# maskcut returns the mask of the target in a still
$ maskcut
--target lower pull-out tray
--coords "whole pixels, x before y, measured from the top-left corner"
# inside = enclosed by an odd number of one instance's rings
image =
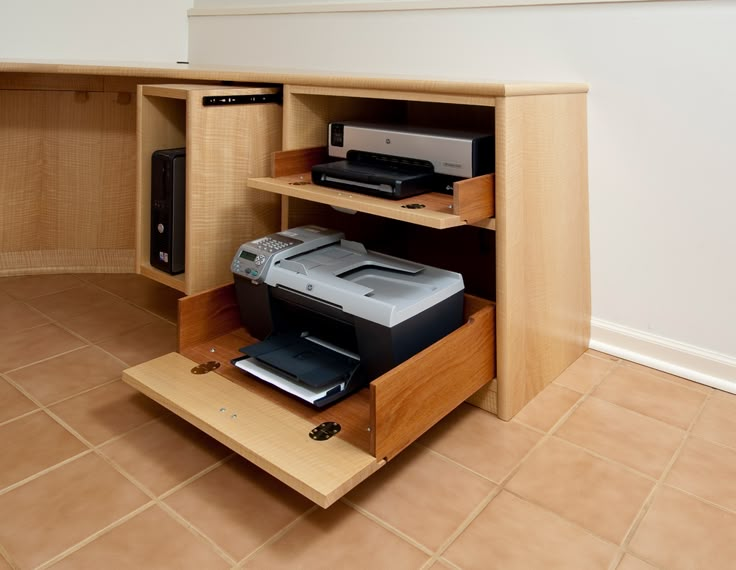
[[[465,300],[466,323],[449,335],[372,382],[370,386],[325,409],[309,406],[251,377],[231,364],[230,359],[241,355],[237,349],[255,341],[240,327],[233,286],[227,286],[181,299],[179,314],[179,352],[168,354],[124,371],[123,380],[321,506],[327,507],[377,470],[453,409],[492,379],[495,373],[495,306],[490,302],[469,296]],[[341,429],[332,436],[336,423]]]

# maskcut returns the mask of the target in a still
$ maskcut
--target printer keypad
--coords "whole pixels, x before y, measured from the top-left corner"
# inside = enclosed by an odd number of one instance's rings
[[[285,242],[275,239],[271,238],[267,238],[258,244],[260,248],[271,253],[273,253],[291,245],[290,243]]]

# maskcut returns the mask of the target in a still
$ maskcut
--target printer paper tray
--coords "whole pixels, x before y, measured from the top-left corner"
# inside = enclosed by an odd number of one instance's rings
[[[123,371],[123,380],[321,506],[327,507],[373,473],[495,376],[495,306],[487,301],[466,295],[466,323],[454,332],[372,382],[370,386],[325,409],[317,409],[250,377],[229,362],[240,355],[238,348],[255,341],[240,326],[233,285],[228,285],[179,300],[179,353],[171,353]],[[340,423],[342,430],[326,442],[309,438],[310,431],[322,422]],[[220,363],[218,370],[200,374],[191,373],[194,366],[214,360]]]

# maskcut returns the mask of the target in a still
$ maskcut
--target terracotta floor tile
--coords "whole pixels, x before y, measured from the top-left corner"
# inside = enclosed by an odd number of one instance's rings
[[[348,495],[349,500],[432,550],[439,548],[478,505],[496,487],[492,483],[425,449],[411,448],[404,451],[395,459]]]
[[[14,298],[19,299],[26,300],[49,294],[54,293],[80,285],[83,281],[72,275],[61,274],[59,275],[40,275],[0,278],[0,289]]]
[[[654,376],[693,390],[708,394],[714,389],[706,385],[702,384],[659,370],[641,365],[633,362],[622,360],[622,365]]]
[[[613,361],[618,361],[621,360],[617,357],[606,353],[591,349],[588,349],[585,354],[596,357],[601,359]]]
[[[418,441],[419,443],[441,454],[498,483],[503,481],[542,436],[537,432],[517,423],[502,421],[495,416],[473,406],[463,404],[459,408],[442,420]]]
[[[100,287],[132,302],[172,322],[176,322],[178,299],[185,294],[137,274],[108,274],[93,276],[86,275],[81,277],[89,280]]]
[[[688,389],[626,365],[620,365],[610,373],[594,391],[593,395],[632,410],[684,429],[688,428],[699,411],[704,400],[708,395]]]
[[[113,295],[93,286],[80,283],[79,286],[35,298],[28,302],[42,313],[55,320],[67,319],[76,315],[95,311],[116,299]]]
[[[692,434],[707,440],[723,444],[736,449],[736,397],[713,396],[708,400],[701,414],[696,421],[692,430]]]
[[[613,369],[617,366],[617,362],[611,360],[600,358],[586,353],[559,375],[554,384],[568,388],[581,393],[586,393],[594,387]]]
[[[612,542],[619,545],[655,483],[607,461],[598,458],[553,436],[528,458],[507,485],[509,490],[570,520]]]
[[[14,561],[23,568],[34,567],[55,556],[146,503],[148,499],[133,485],[95,454],[91,453],[0,496],[0,542]]]
[[[0,426],[0,489],[9,486],[86,450],[87,447],[44,412],[37,412]]]
[[[99,445],[113,437],[123,434],[138,426],[164,414],[168,413],[166,409],[123,382],[119,380],[64,401],[51,407],[50,410],[77,431],[93,445]]]
[[[159,495],[200,472],[226,456],[229,450],[196,428],[175,416],[166,416],[101,447],[102,452],[113,460],[155,494]]]
[[[3,335],[3,341],[0,345],[0,372],[5,372],[84,346],[84,342],[65,331],[54,324],[48,324],[30,329],[14,331]]]
[[[617,547],[590,534],[584,530],[562,519],[556,515],[504,491],[496,497],[444,553],[443,557],[464,569],[493,570],[517,570],[539,569],[550,570],[587,569],[607,569],[617,551]]]
[[[316,509],[275,542],[257,553],[244,567],[270,570],[304,568],[342,569],[418,569],[429,559],[427,555],[368,518],[339,502],[328,509]]]
[[[668,475],[666,483],[736,512],[736,451],[695,437],[690,437]]]
[[[0,303],[0,336],[26,329],[49,323],[49,319],[42,315],[37,311],[29,307],[23,302],[13,300],[10,302]]]
[[[4,422],[36,409],[37,406],[9,383],[0,377],[0,423]]]
[[[85,347],[15,371],[8,374],[10,378],[35,398],[45,404],[49,404],[120,377],[125,366],[120,361],[101,350],[92,346]]]
[[[127,333],[116,336],[99,343],[100,347],[119,358],[131,366],[147,361],[170,352],[177,351],[177,332],[175,326],[157,318],[154,322]]]
[[[165,502],[217,544],[235,560],[241,560],[313,506],[311,502],[266,473],[241,458],[236,457],[215,469],[166,498]]]
[[[736,394],[722,390],[717,389],[713,389],[712,392],[713,397],[715,397],[723,399],[732,401],[736,401]]]
[[[632,539],[629,546],[631,552],[642,559],[668,570],[703,569],[733,569],[736,558],[736,515],[707,504],[696,498],[665,486],[660,489]]]
[[[658,479],[685,437],[686,432],[678,428],[594,397],[589,397],[558,430],[555,435]]]
[[[205,541],[190,532],[157,506],[153,506],[93,541],[51,567],[55,570],[98,570],[102,568],[121,570],[159,569],[164,570],[210,570],[223,569],[231,567]]]
[[[68,318],[60,318],[58,323],[94,343],[132,331],[152,322],[157,318],[149,313],[126,302],[121,300],[114,299],[98,307],[94,310],[75,315]]]
[[[529,403],[514,417],[512,421],[517,421],[546,432],[559,421],[559,419],[575,405],[581,397],[580,393],[559,385],[552,384],[548,386]]]
[[[657,570],[656,567],[630,555],[626,554],[621,561],[616,570]]]

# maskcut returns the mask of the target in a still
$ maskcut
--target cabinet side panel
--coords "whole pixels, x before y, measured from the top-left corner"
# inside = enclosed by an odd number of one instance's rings
[[[556,377],[587,348],[590,334],[590,297],[589,218],[587,184],[587,135],[586,96],[582,94],[501,98],[497,101],[496,120],[496,202],[497,260],[498,416],[509,420],[535,395]]]
[[[188,292],[196,292],[232,281],[230,262],[239,245],[245,241],[279,230],[280,198],[269,193],[251,190],[247,186],[247,178],[270,175],[272,152],[281,149],[281,107],[275,103],[213,107],[202,107],[202,97],[219,92],[195,91],[190,93],[187,105],[187,203],[186,268]],[[239,94],[237,90],[228,90],[227,94]]]

